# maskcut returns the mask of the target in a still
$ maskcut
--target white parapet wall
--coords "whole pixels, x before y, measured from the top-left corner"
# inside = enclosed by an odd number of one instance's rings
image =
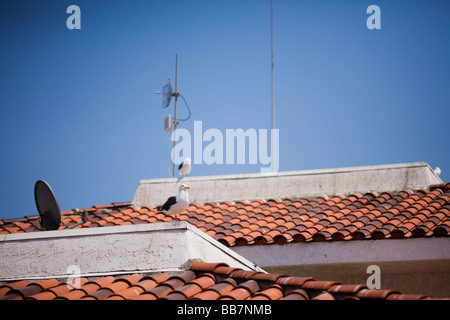
[[[223,262],[233,267],[241,268],[245,270],[255,270],[254,264],[213,239],[188,223],[181,221],[134,225],[49,231],[0,235],[0,281],[6,281],[18,279],[39,279],[51,277],[66,277],[73,276],[74,270],[79,270],[79,276],[109,275],[130,273],[175,272],[188,268],[194,261],[215,262]]]
[[[450,238],[446,237],[439,238],[435,237],[426,238],[393,239],[363,240],[332,241],[297,243],[290,243],[282,245],[250,245],[233,247],[234,251],[254,262],[261,267],[293,266],[308,265],[335,264],[353,263],[376,262],[424,261],[445,260],[450,263]]]
[[[132,203],[137,206],[152,206],[159,205],[165,202],[169,196],[176,194],[181,183],[188,184],[191,188],[189,192],[190,202],[207,202],[263,199],[290,197],[306,197],[322,195],[332,195],[339,194],[400,191],[406,189],[417,189],[428,188],[429,185],[442,183],[442,181],[426,162],[409,163],[369,166],[297,171],[258,174],[245,174],[197,177],[186,177],[179,181],[175,178],[161,179],[149,179],[141,180]]]
[[[370,265],[380,269],[381,289],[396,289],[405,294],[422,294],[437,297],[450,297],[450,237],[430,237],[425,238],[330,241],[299,243],[290,243],[282,245],[250,245],[233,247],[234,251],[252,261],[268,272],[285,274],[304,277],[309,276],[321,280],[340,281],[347,284],[356,283],[364,284],[371,274],[367,271]]]

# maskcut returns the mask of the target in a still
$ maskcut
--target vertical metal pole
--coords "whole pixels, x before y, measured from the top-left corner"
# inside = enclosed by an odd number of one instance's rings
[[[176,163],[175,165],[176,159],[176,146],[177,142],[176,133],[176,128],[178,123],[177,120],[177,108],[178,88],[178,54],[176,54],[176,66],[175,85],[175,94],[174,92],[175,97],[175,101],[174,120],[174,149],[173,147],[174,152],[173,161],[173,177],[175,177],[176,173]]]
[[[274,172],[274,146],[273,131],[275,128],[275,111],[274,90],[274,33],[273,4],[273,0],[271,0],[271,93],[272,115],[272,122],[271,143],[271,150],[272,162],[271,160],[272,166],[272,172]]]

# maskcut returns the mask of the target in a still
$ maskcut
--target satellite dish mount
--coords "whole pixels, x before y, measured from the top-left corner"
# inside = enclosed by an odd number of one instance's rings
[[[34,190],[34,194],[36,206],[40,216],[39,223],[40,221],[41,229],[42,231],[51,230],[56,230],[60,227],[61,221],[61,214],[58,203],[54,194],[50,186],[46,182],[42,180],[38,180],[35,184]]]
[[[42,231],[54,230],[58,230],[61,224],[61,212],[57,201],[52,189],[48,184],[48,183],[42,180],[38,180],[35,184],[34,190],[34,194],[36,206],[40,216],[39,220],[41,227]],[[88,213],[85,209],[82,213],[79,209],[73,209],[74,213],[65,215],[66,216],[77,215],[81,215],[82,219],[80,222],[67,228],[67,229],[71,229],[86,222]]]
[[[173,91],[171,82],[169,77],[167,84],[162,88],[162,92],[160,91],[156,91],[157,95],[162,93],[163,97],[162,106],[163,109],[168,107],[171,101],[172,97],[175,97],[174,110],[174,114],[173,118],[171,113],[165,118],[164,123],[164,127],[166,132],[170,131],[173,126],[174,134],[174,149],[173,147],[174,157],[176,154],[176,146],[177,142],[176,135],[176,128],[180,121],[185,121],[189,119],[191,115],[190,109],[186,101],[183,96],[179,94],[178,89],[178,65],[179,63],[178,54],[176,54],[176,62],[175,85],[175,91]],[[189,115],[186,119],[182,119],[178,120],[177,115],[177,105],[178,97],[181,97],[185,103],[189,111]],[[171,161],[173,162],[173,177],[175,177],[176,167],[175,161]]]

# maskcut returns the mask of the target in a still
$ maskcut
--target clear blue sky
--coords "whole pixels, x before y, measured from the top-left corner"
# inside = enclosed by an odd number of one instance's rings
[[[62,210],[132,200],[140,179],[169,177],[171,143],[170,134],[163,131],[163,120],[174,108],[161,109],[161,96],[156,94],[170,77],[174,81],[176,52],[180,55],[179,91],[187,100],[192,110],[192,118],[179,126],[192,131],[194,120],[203,120],[203,128],[232,129],[269,129],[271,125],[270,22],[270,0],[240,1],[39,1],[7,0],[0,3],[0,219],[37,214],[33,194],[34,182],[40,178],[49,182],[55,192]],[[280,171],[327,168],[423,161],[442,169],[441,180],[450,181],[449,123],[450,117],[450,1],[297,1],[275,0],[275,58],[276,126],[280,131]],[[261,165],[203,165],[193,166],[192,176],[259,172]],[[366,27],[367,7],[376,3],[381,9],[381,30],[370,30]],[[68,30],[66,7],[76,3],[81,9],[81,30]],[[184,104],[179,102],[180,117],[186,115]]]

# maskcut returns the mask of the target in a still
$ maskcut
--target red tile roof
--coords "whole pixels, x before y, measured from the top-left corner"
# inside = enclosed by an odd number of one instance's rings
[[[426,237],[445,237],[450,235],[450,183],[429,186],[429,189],[394,192],[340,195],[298,199],[293,198],[283,199],[229,201],[218,203],[193,203],[177,218],[188,222],[227,246],[297,242],[351,240]],[[77,228],[86,228],[170,221],[175,218],[148,207],[136,208],[129,202],[123,202],[83,209],[89,212],[88,221]],[[0,220],[0,234],[40,231],[38,216],[28,216],[23,218]],[[73,215],[71,211],[62,212],[62,223],[60,229],[65,229],[81,221],[81,215]]]
[[[275,274],[270,274],[233,268],[223,263],[206,263],[198,262],[193,264],[189,270],[171,276],[165,273],[161,273],[149,275],[136,274],[115,277],[107,276],[92,280],[81,278],[79,287],[75,288],[69,283],[55,279],[49,279],[32,282],[22,280],[10,283],[0,283],[0,300],[157,300],[161,299],[168,300],[291,300],[341,300],[345,299],[366,300],[418,300],[431,298],[423,295],[405,295],[397,291],[368,289],[365,285],[344,285],[338,282],[324,281],[319,281],[309,277],[304,278]]]

